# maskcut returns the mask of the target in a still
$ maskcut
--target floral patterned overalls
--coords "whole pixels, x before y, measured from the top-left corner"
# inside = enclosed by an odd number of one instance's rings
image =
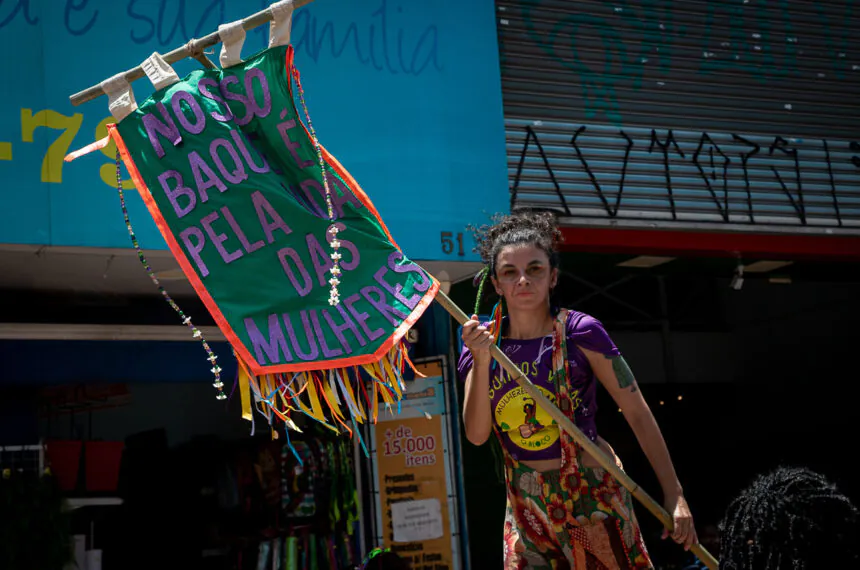
[[[507,494],[507,504],[504,528],[504,570],[534,569],[617,570],[636,570],[653,568],[634,515],[631,494],[603,469],[584,466],[582,460],[583,450],[564,430],[560,430],[561,452],[561,467],[557,470],[539,472],[520,463],[504,450]],[[569,369],[567,355],[566,323],[568,310],[561,310],[557,317],[553,334],[553,376],[559,408],[574,422],[574,409],[568,394]],[[494,421],[493,428],[501,444],[502,439]]]

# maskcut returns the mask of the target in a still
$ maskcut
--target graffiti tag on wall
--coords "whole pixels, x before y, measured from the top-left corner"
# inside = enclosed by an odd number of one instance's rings
[[[510,146],[511,207],[533,206],[553,208],[569,216],[588,212],[609,217],[663,218],[741,223],[787,223],[805,225],[860,226],[860,141],[785,138],[781,136],[758,136],[729,133],[694,132],[630,127],[580,126],[568,132],[557,126],[521,124],[508,120],[508,142],[521,145],[518,156]]]

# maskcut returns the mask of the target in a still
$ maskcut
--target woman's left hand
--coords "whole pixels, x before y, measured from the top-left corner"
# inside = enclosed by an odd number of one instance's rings
[[[683,495],[679,495],[675,498],[667,499],[665,507],[672,517],[674,526],[671,537],[676,543],[684,545],[685,550],[689,550],[693,545],[698,543],[698,539],[690,509]],[[664,540],[670,536],[669,529],[664,529],[662,537]]]

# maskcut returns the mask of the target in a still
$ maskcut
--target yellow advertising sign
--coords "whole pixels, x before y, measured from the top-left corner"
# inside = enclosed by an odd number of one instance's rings
[[[381,415],[375,429],[376,455],[383,544],[410,562],[412,570],[447,570],[453,567],[452,532],[450,527],[444,437],[442,420],[445,403],[441,388],[441,370],[438,365],[432,364],[422,371],[427,377],[410,383],[406,396],[407,405],[399,416]]]

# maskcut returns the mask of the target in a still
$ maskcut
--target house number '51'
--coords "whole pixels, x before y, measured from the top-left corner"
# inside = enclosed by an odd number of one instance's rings
[[[456,239],[457,245],[457,256],[464,256],[463,237],[463,233],[461,232],[457,233],[455,238],[453,232],[447,231],[441,231],[441,246],[443,254],[452,254],[455,248],[454,239]]]

